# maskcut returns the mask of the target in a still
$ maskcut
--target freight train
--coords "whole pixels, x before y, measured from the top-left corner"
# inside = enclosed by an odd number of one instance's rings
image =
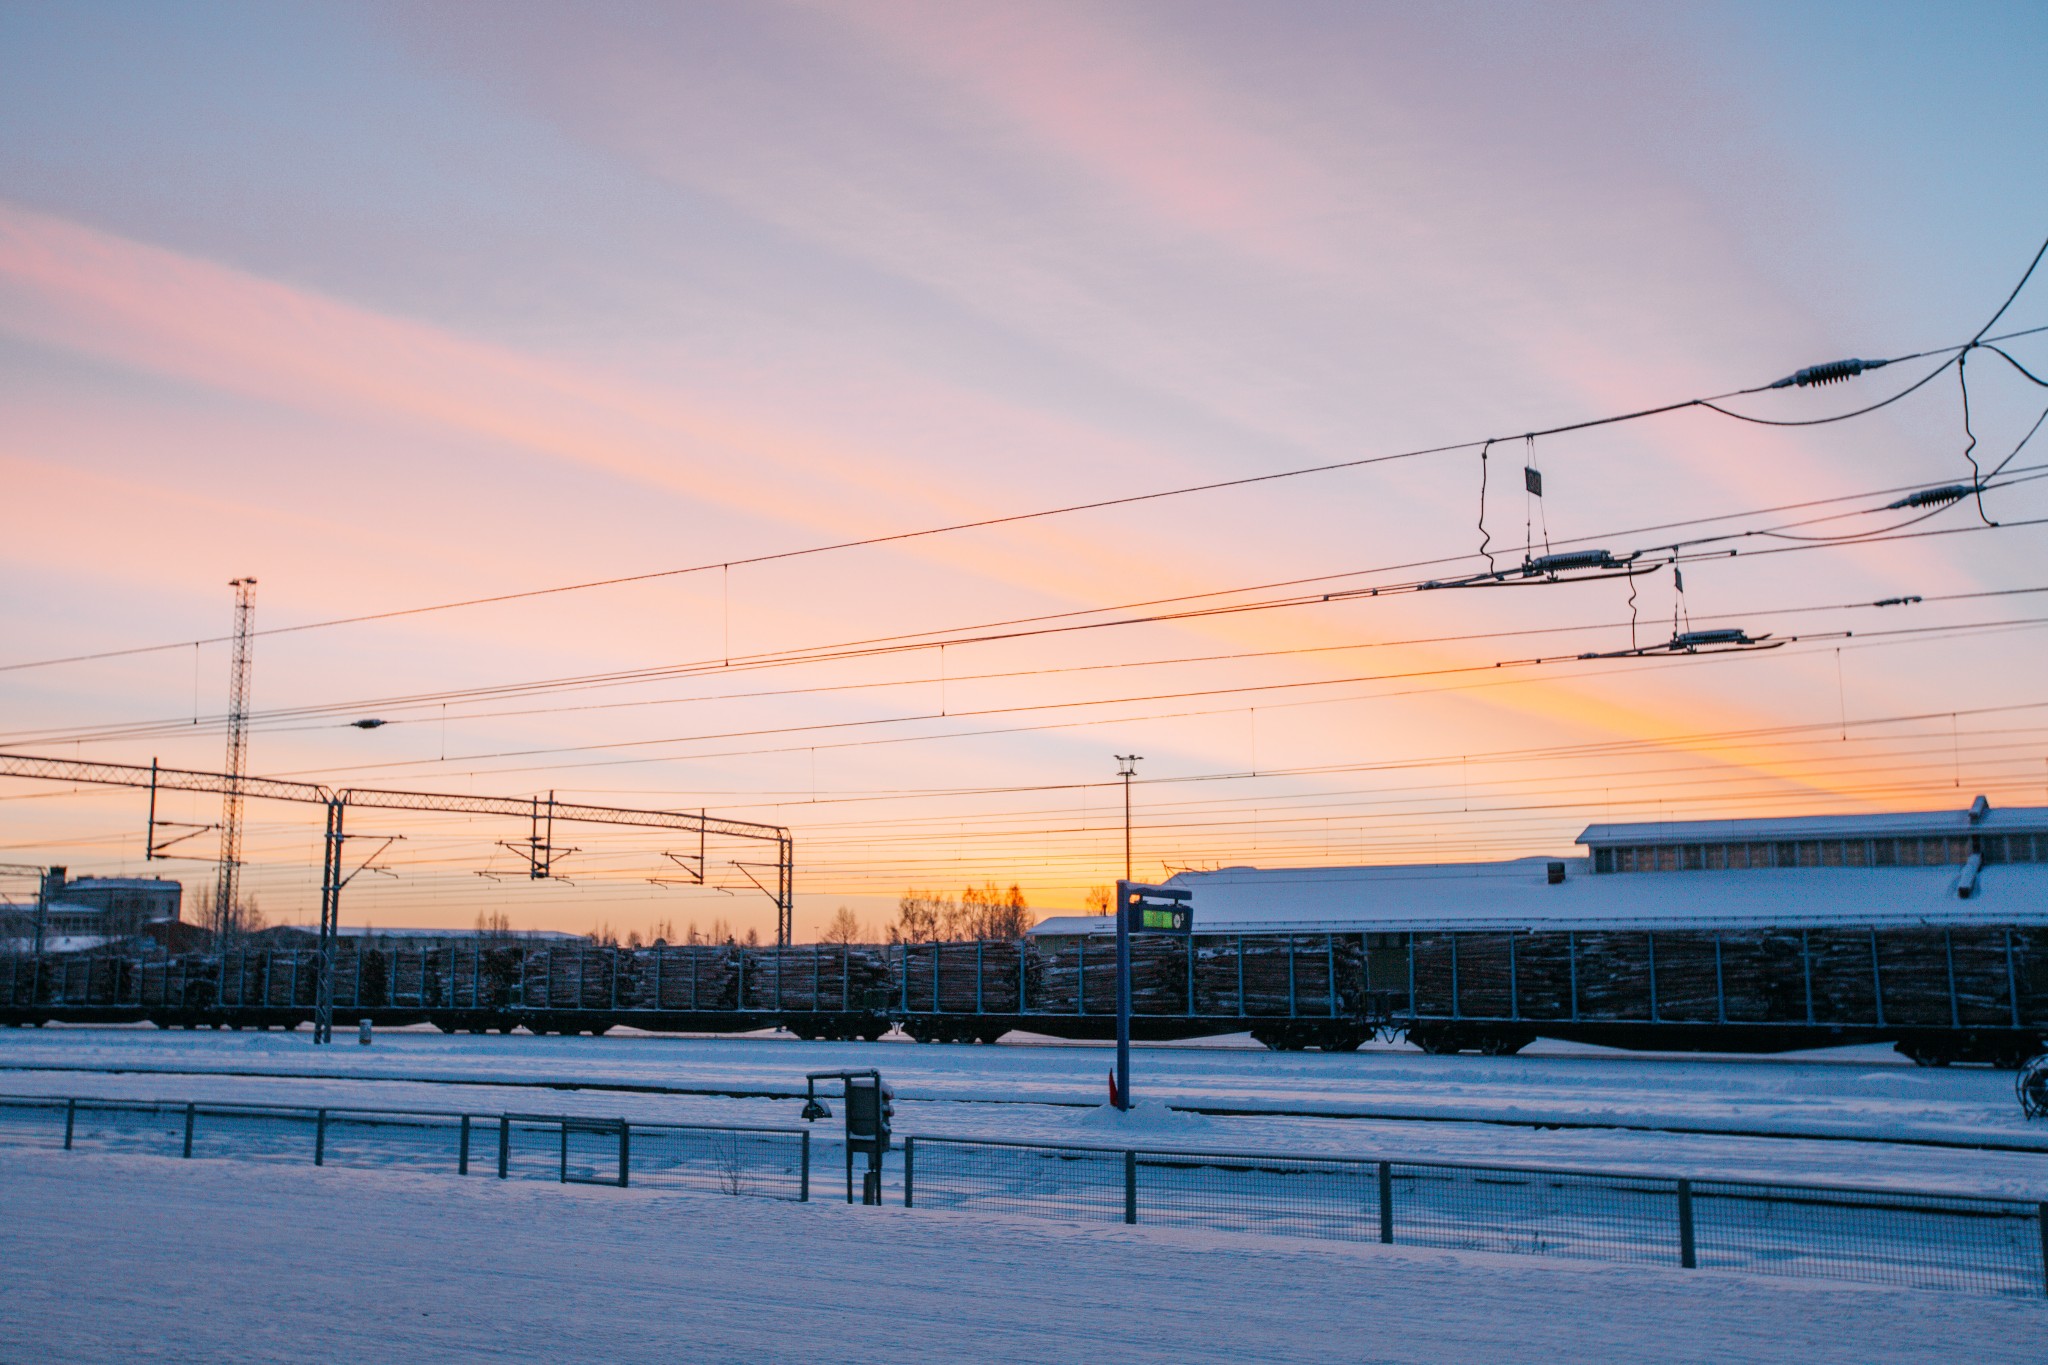
[[[1236,868],[1175,877],[1193,896],[1195,934],[1133,938],[1134,1038],[1160,1040],[1243,1032],[1275,1049],[1353,1050],[1375,1035],[1400,1036],[1429,1052],[1515,1053],[1538,1036],[1634,1049],[1763,1052],[1885,1042],[1919,1062],[2018,1065],[2048,1044],[2048,808],[1992,810],[1981,796],[1967,811],[1591,826],[1580,837],[1586,857],[1406,867]],[[333,966],[335,1018],[478,1032],[744,1031],[780,1026],[806,1038],[877,1038],[895,1026],[921,1042],[992,1042],[1014,1029],[1073,1039],[1111,1039],[1115,1029],[1115,951],[1107,919],[1079,916],[1045,921],[1019,940],[873,945],[608,947],[535,941],[431,948],[375,941],[344,947]],[[273,949],[192,954],[96,952],[47,957],[0,956],[0,1023],[150,1020],[164,1027],[293,1027],[312,1018],[320,974],[314,950]]]
[[[1924,1064],[1971,1061],[2016,1067],[2048,1042],[2048,925],[1945,926],[1850,926],[1700,930],[1460,930],[1139,936],[1133,940],[1134,1037],[1158,1041],[1244,1031],[1273,1049],[1354,1050],[1374,1035],[1401,1036],[1428,1052],[1514,1053],[1538,1036],[1641,1049],[1761,1052],[1884,1041]],[[1115,1029],[1114,937],[1080,933],[1005,941],[883,945],[602,947],[598,946],[344,947],[335,965],[335,1017],[387,1026],[427,1022],[449,1032],[603,1033],[615,1027],[712,1034],[782,1027],[803,1038],[878,1038],[894,1026],[921,1042],[992,1042],[1014,1029],[1069,1039],[1112,1039]],[[149,956],[98,953],[0,958],[0,1023],[151,1021],[163,1028],[292,1028],[313,1018],[319,956],[311,949]]]

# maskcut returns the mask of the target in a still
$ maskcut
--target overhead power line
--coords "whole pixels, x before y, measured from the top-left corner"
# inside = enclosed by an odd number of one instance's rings
[[[439,708],[438,721],[588,709],[603,709],[874,689],[918,684],[929,679],[910,679],[620,703],[596,703],[519,711],[446,714],[447,705],[613,688],[1014,639],[1048,631],[987,632],[1243,595],[1253,592],[1337,582],[1407,569],[1440,567],[1470,560],[1470,555],[1449,557],[991,621],[922,632],[853,639],[777,652],[579,675],[277,708],[252,714],[267,730],[328,728],[321,726],[283,727],[273,722]],[[1569,546],[1596,540],[1609,541],[1906,493],[1892,502],[1760,527],[1655,543],[1658,566],[1700,556],[1703,547],[1746,539],[1778,539],[1816,546],[1873,543],[1950,508],[1964,494],[1951,485],[1932,486],[1923,482],[1581,536],[1557,543]],[[1566,632],[1580,627],[1555,627],[1399,640],[956,676],[955,682],[1156,665],[1206,662],[1411,644],[1426,644]],[[73,742],[209,733],[219,717],[180,716],[84,728],[58,727],[7,734],[6,743]],[[1224,606],[1221,614],[1402,594],[1441,582],[1419,579]],[[1829,536],[1797,536],[1795,530],[1904,507],[1930,509],[1893,526]],[[1075,630],[1179,620],[1217,612],[1154,614],[1085,623],[1064,628]],[[2048,478],[2048,464],[2015,468],[2000,488]],[[380,728],[393,719],[382,713],[375,720],[351,719],[358,728]],[[1985,594],[1948,595],[1935,601],[2030,591],[2017,589]],[[1713,619],[1730,619],[1745,613],[1725,613]],[[1649,552],[1638,550],[1627,557],[1632,561]],[[2010,464],[2011,454],[1990,477]]]
[[[1986,344],[1986,325],[1968,342],[1916,351],[1877,362],[1860,362],[1865,368],[1945,355],[1940,365],[1891,397],[1858,409],[1818,418],[1787,421],[1744,414],[1719,405],[1730,399],[1764,393],[1786,385],[1777,381],[1544,428],[1100,499],[686,566],[268,628],[261,635],[289,634],[638,583],[870,547],[1280,481],[1486,447],[1511,439],[1530,440],[1594,429],[1697,408],[1744,422],[1784,426],[1818,425],[1852,419],[1890,405],[1925,386],[1972,349]],[[201,638],[0,665],[3,672],[139,655],[220,642],[231,637]],[[2002,317],[2048,251],[2046,239],[1994,319]],[[1989,342],[2009,341],[2048,330],[2047,324],[2000,335]]]
[[[1514,678],[1339,697],[1261,703],[1277,709],[1496,687],[1535,680],[1548,674],[1526,671],[1533,665],[1586,661],[1580,655],[1564,659],[1504,661],[1304,684],[1272,684],[1115,698],[983,708],[946,714],[934,713],[646,739],[551,747],[352,765],[338,771],[361,772],[612,751],[662,745],[847,730],[995,715],[1261,692],[1296,686],[1330,686],[1448,675],[1515,673]],[[476,770],[492,774],[584,767],[606,767],[944,741],[1236,713],[1247,708],[1242,704],[1227,707],[1150,713],[1093,720],[871,739],[799,743],[785,746]],[[2048,617],[1932,626],[1870,633],[1841,648],[1874,648],[1970,634],[1997,633],[2048,626]],[[1732,660],[1740,650],[1593,660],[1617,666],[1580,669],[1572,678],[1607,676],[1653,665],[1672,667]],[[1851,633],[1839,631],[1789,639],[1847,640]]]

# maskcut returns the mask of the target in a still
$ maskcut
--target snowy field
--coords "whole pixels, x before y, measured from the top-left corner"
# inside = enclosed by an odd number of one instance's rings
[[[9,1150],[0,1187],[0,1258],[19,1268],[0,1319],[0,1359],[11,1362],[198,1361],[1043,1361],[1536,1361],[2037,1362],[2048,1334],[2048,1304],[1370,1245],[1348,1246],[1165,1228],[1093,1228],[941,1213],[432,1177],[404,1173]]]
[[[1195,1147],[1450,1160],[2048,1198],[2048,1123],[2027,1124],[2014,1101],[2010,1074],[1975,1068],[1917,1069],[1880,1047],[1762,1059],[1696,1059],[1556,1048],[1514,1058],[1432,1057],[1406,1050],[1278,1054],[1227,1045],[1136,1048],[1133,1085],[1142,1100],[1244,1113],[1183,1113],[1143,1139]],[[0,1093],[291,1104],[570,1113],[688,1122],[793,1125],[799,1104],[760,1092],[800,1092],[804,1071],[877,1066],[899,1090],[898,1131],[1036,1140],[1113,1140],[1099,1114],[1111,1050],[1095,1046],[1035,1046],[1017,1036],[999,1047],[803,1042],[787,1038],[539,1037],[386,1031],[367,1049],[345,1034],[335,1046],[315,1049],[308,1033],[165,1032],[146,1027],[0,1030]],[[595,1085],[750,1092],[752,1096],[644,1093]],[[1505,1119],[1586,1127],[1509,1126]],[[1981,1150],[1970,1143],[2035,1150]]]

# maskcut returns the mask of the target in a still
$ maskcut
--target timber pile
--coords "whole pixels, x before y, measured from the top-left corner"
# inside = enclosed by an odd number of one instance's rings
[[[2048,929],[2012,929],[2011,934],[2014,961],[2013,972],[2016,983],[2019,1008],[2022,1020],[2037,1026],[2048,1026]]]
[[[398,948],[389,953],[388,1000],[392,1004],[416,1004],[423,1000],[425,985],[425,955],[423,951]]]
[[[1877,935],[1876,956],[1885,1016],[1888,1023],[1945,1027],[1952,1024],[1949,991],[1949,962],[1944,932],[1938,929],[1887,930]],[[1957,962],[1958,1013],[1967,984]]]
[[[1869,931],[1825,929],[1810,931],[1807,936],[1811,965],[1815,1021],[1824,1024],[1869,1024],[1876,1020],[1876,997],[1874,989],[1872,939]]]
[[[1244,938],[1246,1015],[1288,1015],[1291,1004],[1295,1015],[1309,1017],[1354,1017],[1362,1008],[1364,964],[1362,942],[1358,935],[1250,935]]]
[[[1514,942],[1516,978],[1515,984],[1521,1017],[1542,1020],[1568,1020],[1573,1018],[1571,948],[1571,937],[1563,933],[1533,933],[1516,936]]]
[[[1716,979],[1715,940],[1713,933],[1679,932],[1653,934],[1657,1017],[1664,1021],[1712,1023],[1717,1021],[1719,992]]]
[[[1040,965],[1031,989],[1030,1008],[1037,1013],[1115,1014],[1116,1007],[1116,952],[1114,935],[1091,935],[1065,940],[1060,948],[1032,950]],[[1187,940],[1167,935],[1134,935],[1131,940],[1132,1011],[1134,1015],[1186,1014],[1187,1010]],[[1085,1010],[1081,1009],[1084,973],[1085,977]]]
[[[1457,936],[1457,978],[1460,1013],[1470,1016],[1506,1016],[1511,1010],[1511,985],[1519,987],[1519,946],[1508,933],[1462,933]],[[1510,982],[1511,964],[1517,980]]]
[[[887,948],[854,945],[823,944],[785,948],[746,949],[745,1008],[821,1011],[865,1008],[872,998],[881,1008],[897,1002]]]
[[[374,1008],[389,1005],[392,1001],[390,986],[391,980],[390,954],[379,948],[359,949],[355,956],[361,993],[359,997],[350,997],[351,1004]]]
[[[1801,1022],[1805,1020],[1804,973],[1799,934],[1766,930],[1723,933],[1722,938],[1722,977],[1726,994],[1725,1016],[1728,1021],[1746,1023]]]
[[[635,1003],[670,1010],[730,1011],[738,1005],[738,949],[722,945],[667,946],[642,950],[634,955],[638,959]]]
[[[222,953],[216,960],[217,966],[214,999],[221,1006],[238,1007],[244,1004],[244,991],[246,979],[248,953],[244,952]]]
[[[1959,1021],[1964,1026],[2011,1027],[2011,988],[2019,974],[2018,934],[2014,936],[2013,972],[2008,976],[2005,932],[1997,930],[1959,929],[1952,932],[1953,954]]]
[[[1657,1020],[1670,1023],[1804,1023],[1811,976],[1812,1017],[1818,1025],[1993,1028],[2014,1026],[2013,987],[2023,1028],[2048,1026],[2048,927],[1958,926],[1721,931],[1606,931],[1456,934],[1456,1014],[1465,1018],[1573,1019],[1574,938],[1580,1021],[1649,1022],[1654,978]],[[511,945],[485,949],[343,948],[334,962],[337,1006],[500,1009],[519,999],[533,1009],[731,1011],[741,1008],[741,948],[720,945],[624,950]],[[980,955],[980,1009],[993,1014],[1016,1013],[1020,954],[1027,1012],[1079,1013],[1082,959],[1086,961],[1086,1014],[1114,1011],[1114,938],[1041,941],[744,950],[745,1008],[794,1011],[891,1008],[972,1014]],[[1189,950],[1193,950],[1195,1012],[1209,1016],[1286,1017],[1320,1017],[1328,1011],[1333,957],[1339,1017],[1363,1007],[1363,936],[1270,935],[1134,938],[1135,1006],[1141,1015],[1187,1012]],[[311,1007],[318,997],[316,952],[238,950],[169,958],[122,950],[45,956],[40,974],[26,954],[0,958],[0,1006],[129,1004],[168,1010]],[[1453,935],[1422,932],[1412,935],[1415,1008],[1424,1019],[1453,1016]],[[1406,994],[1410,948],[1390,934],[1371,952],[1375,983],[1398,998]]]
[[[527,954],[527,1007],[557,1010],[607,1010],[613,1007],[611,962],[615,954],[609,950],[570,947],[541,949]]]
[[[431,949],[423,951],[421,969],[423,1001],[428,1007],[451,1008],[457,1004],[455,971],[453,967],[454,949]]]
[[[1197,936],[1192,939],[1196,955],[1195,999],[1197,1012],[1206,1015],[1236,1015],[1241,1014],[1238,941],[1235,936]]]
[[[1648,1020],[1650,1016],[1650,950],[1648,934],[1631,931],[1596,931],[1577,934],[1579,1018],[1590,1020]]]
[[[1718,937],[1711,931],[1577,933],[1577,1018],[1589,1021],[1651,1021],[1673,1023],[1804,1023],[1807,1017],[1807,958],[1810,954],[1814,1022],[1824,1025],[1944,1027],[2011,1027],[2004,929],[1955,928],[1817,929],[1802,935],[1797,931],[1762,930],[1724,931]],[[1537,933],[1513,935],[1512,995],[1507,933],[1456,934],[1457,1013],[1465,1018],[1514,1017],[1540,1022],[1573,1019],[1573,934]],[[1417,933],[1414,937],[1416,1008],[1426,1018],[1452,1015],[1453,935]],[[2023,1019],[2038,1019],[2048,1000],[2048,935],[2014,931],[2014,978],[2022,976],[2022,963],[2039,962],[2038,999],[2022,994]],[[1949,992],[1951,969],[1956,989],[1953,1015]]]
[[[959,942],[912,944],[895,949],[897,974],[895,1003],[901,1005],[907,997],[909,1010],[954,1013],[1012,1013],[1018,1011],[1020,944],[1007,941]],[[1036,990],[1031,978],[1031,966],[1027,961],[1025,989],[1028,995]]]

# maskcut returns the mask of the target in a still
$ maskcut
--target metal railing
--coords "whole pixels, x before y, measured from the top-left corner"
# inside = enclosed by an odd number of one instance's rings
[[[808,1201],[812,1143],[807,1129],[647,1122],[581,1116],[125,1100],[95,1098],[0,1096],[0,1144],[152,1155],[380,1167],[578,1183],[643,1186]]]
[[[1968,1292],[2040,1295],[2048,1291],[2048,1203],[1972,1196],[1437,1162],[1030,1143],[920,1136],[904,1141],[905,1205],[1103,1221],[1161,1223],[1270,1234],[1865,1281]]]
[[[1443,1162],[909,1136],[902,1142],[904,1206],[1126,1223],[1145,1222],[1287,1236],[1748,1271],[1981,1293],[2040,1295],[2048,1291],[2048,1202],[1949,1194]],[[411,1169],[475,1176],[654,1187],[804,1201],[809,1199],[811,1146],[809,1129],[643,1122],[584,1116],[15,1096],[0,1096],[0,1144],[173,1156]]]

